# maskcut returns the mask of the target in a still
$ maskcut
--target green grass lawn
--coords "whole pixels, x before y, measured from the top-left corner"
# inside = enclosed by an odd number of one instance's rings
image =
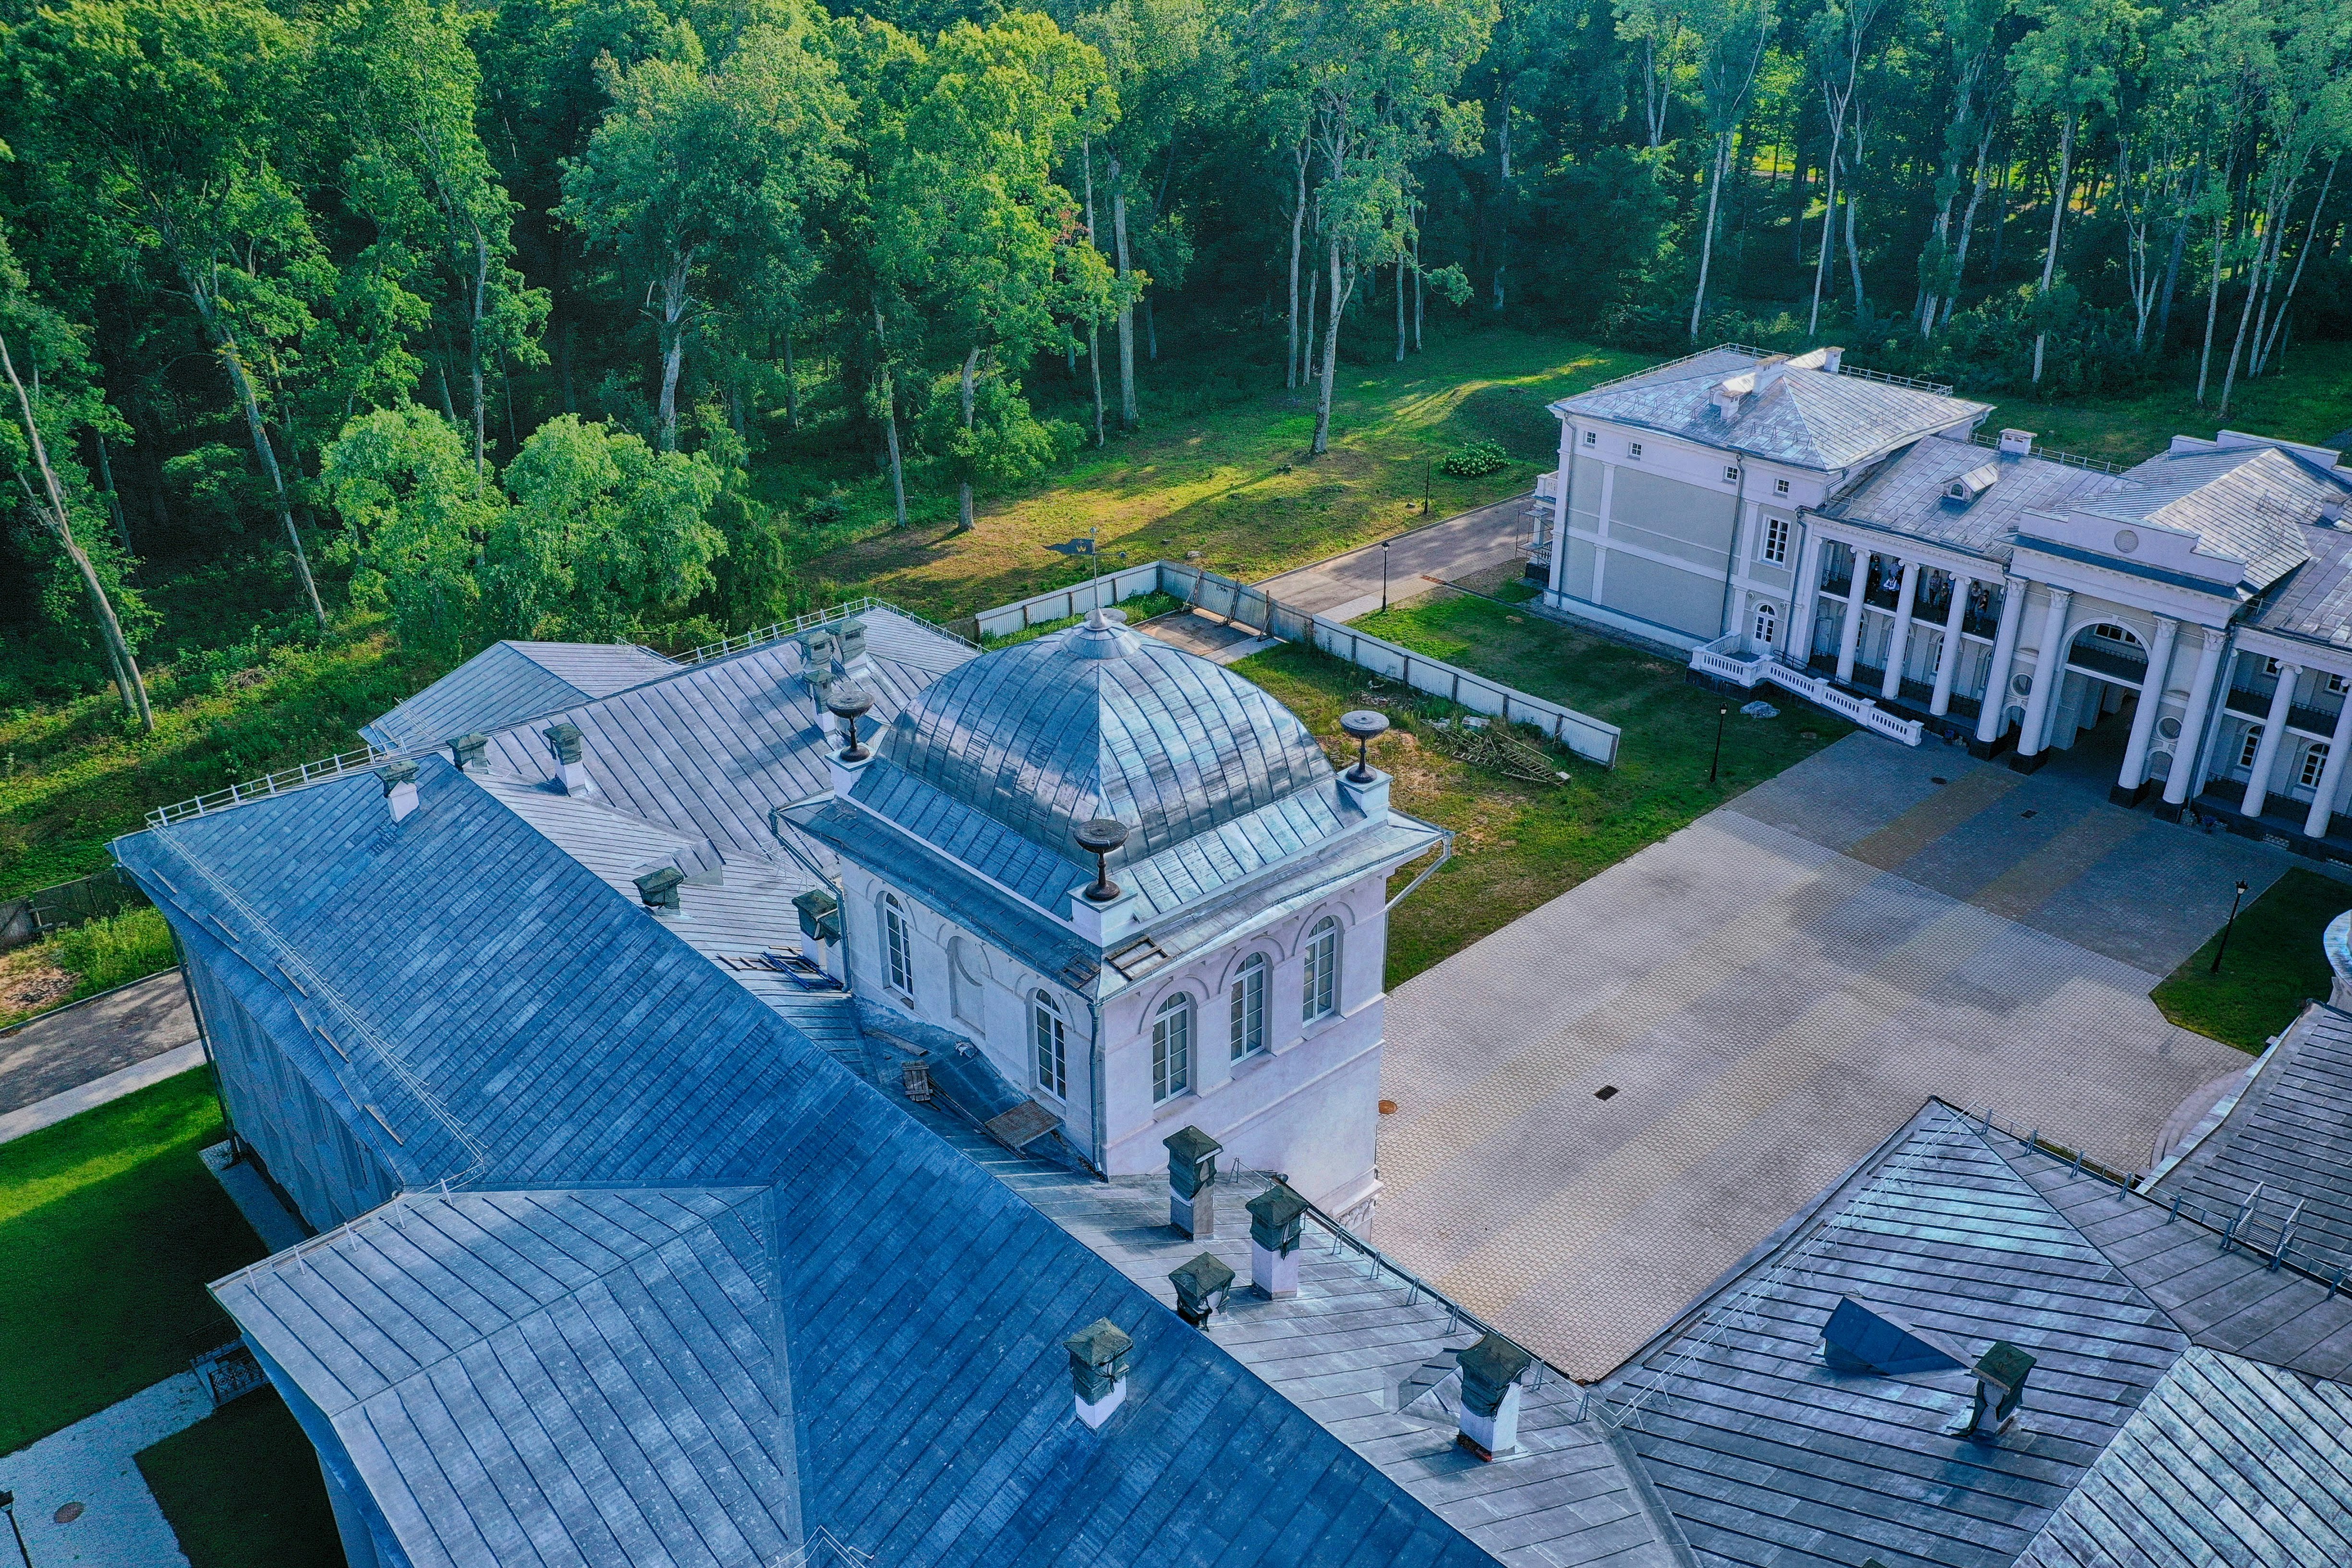
[[[1402,363],[1342,364],[1335,397],[1332,449],[1321,458],[1308,458],[1315,412],[1308,394],[1282,391],[1277,370],[1238,366],[1244,378],[1223,402],[1206,398],[1079,457],[1043,485],[983,503],[972,531],[955,535],[951,520],[881,531],[808,561],[805,573],[944,620],[1086,576],[1087,565],[1045,553],[1043,546],[1099,528],[1102,550],[1134,563],[1198,552],[1207,567],[1247,581],[1398,531],[1417,522],[1426,479],[1441,517],[1523,491],[1556,464],[1557,422],[1545,407],[1550,400],[1636,369],[1654,357],[1597,347],[1567,335],[1494,328],[1446,335]],[[1460,480],[1429,468],[1472,440],[1497,440],[1513,460],[1493,475]],[[1197,365],[1166,362],[1141,371],[1147,384],[1235,375],[1233,363],[1206,361]],[[859,479],[860,508],[873,510],[883,480]]]
[[[2037,431],[2039,446],[2128,465],[2162,451],[2175,434],[2211,438],[2221,426],[2316,444],[2352,426],[2352,343],[2324,342],[2290,349],[2278,374],[2238,383],[2227,421],[2217,418],[2210,405],[2218,400],[2226,341],[2217,350],[2206,409],[2195,401],[2195,359],[2189,355],[2156,389],[2137,395],[2053,403],[2014,400],[1998,405],[1983,426],[1988,432],[2010,425]]]
[[[71,1003],[173,967],[178,960],[160,910],[142,905],[88,922],[0,956],[0,1028],[9,1027],[45,1010]]]
[[[192,1353],[232,1338],[235,1331],[204,1289],[206,1282],[263,1257],[265,1248],[198,1158],[198,1150],[224,1136],[206,1069],[196,1069],[0,1146],[0,1454],[5,1454],[185,1369]]]
[[[2327,997],[2333,975],[2320,946],[2326,922],[2352,905],[2352,885],[2295,868],[2239,913],[2218,977],[2209,973],[2221,940],[2219,934],[2154,989],[2152,998],[2169,1021],[2256,1054],[2297,1016],[2307,999]]]
[[[181,1433],[140,1453],[136,1460],[193,1568],[342,1568],[345,1562],[313,1447],[274,1388],[242,1396]]]
[[[1566,784],[1525,784],[1452,759],[1434,749],[1435,729],[1399,686],[1297,644],[1274,648],[1234,666],[1290,706],[1324,739],[1335,760],[1354,756],[1336,721],[1343,710],[1381,700],[1397,727],[1372,747],[1376,763],[1394,774],[1393,804],[1457,832],[1454,858],[1419,889],[1391,930],[1387,983],[1391,987],[1845,734],[1849,725],[1790,703],[1776,720],[1744,719],[1731,700],[1717,783],[1706,782],[1721,699],[1685,683],[1681,665],[1470,595],[1444,594],[1355,623],[1371,632],[1618,724],[1623,731],[1618,766],[1610,771],[1561,752]]]

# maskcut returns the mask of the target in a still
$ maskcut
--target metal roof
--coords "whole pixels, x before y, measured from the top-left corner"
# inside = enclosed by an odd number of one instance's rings
[[[887,763],[1074,864],[1086,863],[1070,838],[1078,822],[1108,816],[1128,824],[1132,837],[1113,859],[1129,862],[1193,837],[1305,789],[1328,784],[1333,770],[1312,733],[1262,688],[1214,663],[1114,624],[1080,626],[985,655],[940,678],[891,720],[878,752]]]
[[[1827,517],[1864,522],[1982,555],[2013,542],[2021,515],[2029,510],[2064,510],[2084,497],[2115,488],[2120,482],[2113,477],[2036,457],[1996,456],[1972,442],[1938,436],[1921,439],[1878,468],[1863,484],[1823,510]],[[1951,481],[1990,466],[1996,477],[1976,500],[1964,506],[1945,498]]]
[[[1643,426],[1717,447],[1822,471],[1843,470],[1928,434],[1979,420],[1992,405],[1949,396],[1927,387],[1792,363],[1783,359],[1723,348],[1555,403],[1554,411]],[[1714,389],[1727,379],[1759,367],[1769,384],[1744,398],[1729,419],[1715,406]]]
[[[2305,524],[2300,532],[2310,559],[2268,592],[2253,614],[2252,625],[2264,631],[2318,642],[2338,648],[2352,647],[2352,531],[2341,526]]]
[[[363,737],[381,748],[394,750],[444,743],[461,735],[491,731],[678,672],[680,666],[648,648],[630,644],[593,645],[509,640],[495,643],[360,730]]]
[[[2308,559],[2304,525],[2318,521],[2323,497],[2342,497],[2352,484],[2275,447],[2248,445],[2159,454],[2126,471],[2116,489],[2078,503],[2075,510],[2122,523],[2143,523],[2196,534],[2200,555],[2247,563],[2242,581],[2255,592],[2268,586]]]
[[[2352,1388],[2291,1376],[2242,1358],[2193,1348],[2165,1374],[2058,1512],[2017,1561],[2021,1568],[2326,1568],[2352,1562]]]

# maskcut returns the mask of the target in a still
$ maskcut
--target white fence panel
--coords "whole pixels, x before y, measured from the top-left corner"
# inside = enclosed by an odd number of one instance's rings
[[[1106,606],[1160,588],[1161,563],[1155,561],[1105,575],[1097,582],[1093,579],[982,612],[976,618],[981,637],[1005,636],[1036,625],[1082,615],[1099,605]]]

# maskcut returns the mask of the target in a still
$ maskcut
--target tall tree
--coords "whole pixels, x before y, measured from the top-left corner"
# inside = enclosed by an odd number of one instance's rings
[[[1729,169],[1734,140],[1779,21],[1774,0],[1695,0],[1690,12],[1694,29],[1701,39],[1696,67],[1701,103],[1713,142],[1699,270],[1689,322],[1690,338],[1697,340],[1707,290],[1722,184]]]

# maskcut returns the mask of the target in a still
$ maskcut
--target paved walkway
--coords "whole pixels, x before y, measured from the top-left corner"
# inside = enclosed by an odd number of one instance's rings
[[[174,968],[74,1005],[36,1017],[0,1037],[0,1113],[13,1111],[197,1039],[197,1030],[178,971]]]
[[[16,1492],[16,1513],[32,1562],[39,1568],[186,1568],[187,1560],[136,1464],[135,1454],[211,1415],[212,1402],[194,1374],[184,1372],[1,1459],[0,1488]],[[0,1539],[0,1563],[13,1559],[14,1542]],[[74,1503],[81,1506],[74,1518],[61,1524],[56,1516]]]
[[[1419,596],[1436,586],[1429,578],[1454,581],[1517,559],[1529,528],[1527,513],[1533,496],[1525,494],[1456,515],[1391,540],[1387,565],[1390,601],[1393,603]],[[1345,621],[1378,609],[1381,602],[1382,548],[1376,543],[1255,583],[1288,606]]]
[[[2085,782],[2052,771],[2028,778],[1938,746],[1913,751],[1859,734],[1837,744],[1413,979],[1390,999],[1382,1092],[1401,1107],[1382,1126],[1377,1238],[1403,1262],[1585,1379],[1606,1373],[1934,1095],[2044,1133],[2116,1168],[2138,1169],[2180,1102],[2248,1058],[2162,1020],[2147,992],[2222,921],[2235,878],[2265,888],[2289,862],[2262,846],[2170,826],[2107,805]]]

